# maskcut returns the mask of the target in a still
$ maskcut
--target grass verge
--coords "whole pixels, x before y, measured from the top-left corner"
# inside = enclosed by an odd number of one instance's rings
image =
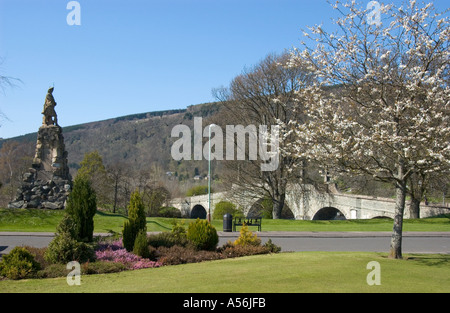
[[[346,220],[314,221],[298,220],[278,220],[264,219],[262,223],[262,230],[265,231],[391,231],[393,224],[392,219]],[[65,211],[27,209],[0,209],[0,231],[47,232],[54,232]],[[450,213],[441,217],[420,219],[404,219],[403,231],[450,231]],[[94,218],[94,231],[100,233],[111,231],[122,232],[123,223],[126,218],[124,215],[98,211]],[[147,219],[147,225],[148,231],[166,231],[172,228],[173,218],[166,218],[152,217]],[[213,224],[217,230],[221,231],[223,228],[223,220],[213,220]],[[186,225],[193,219],[184,219]]]
[[[384,253],[356,252],[296,252],[254,256],[223,260],[123,272],[111,274],[91,275],[81,276],[81,286],[68,286],[66,278],[48,279],[35,279],[16,281],[0,281],[0,293],[11,292],[105,292],[109,293],[120,292],[171,292],[192,293],[215,292],[256,293],[340,292],[450,292],[450,255],[430,255],[408,254],[404,260],[389,260]],[[366,278],[372,270],[365,268],[370,261],[377,261],[380,265],[381,285],[368,286]]]

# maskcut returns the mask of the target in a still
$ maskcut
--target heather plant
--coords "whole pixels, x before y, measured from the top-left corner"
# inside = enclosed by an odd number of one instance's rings
[[[105,261],[109,262],[120,263],[124,265],[128,269],[134,269],[149,268],[158,267],[162,265],[158,262],[152,261],[148,259],[139,256],[127,251],[126,249],[122,247],[120,241],[116,241],[111,243],[103,243],[98,246],[98,250],[95,252],[96,254],[97,261]]]
[[[123,249],[123,247],[124,247],[122,238],[119,238],[115,240],[111,240],[101,241],[97,244],[96,251],[102,251],[108,249],[115,251],[116,250]]]
[[[148,259],[144,258],[142,259],[141,259],[131,265],[130,269],[134,270],[139,269],[152,268],[159,267],[162,265],[158,262],[152,261]]]
[[[221,248],[221,253],[224,258],[231,258],[247,256],[255,255],[260,254],[265,254],[270,253],[269,249],[267,247],[258,245],[236,245],[228,243]]]
[[[170,247],[161,247],[158,249],[158,253],[160,256],[159,262],[164,265],[174,265],[190,263],[195,263],[204,261],[221,259],[224,257],[219,252],[213,251],[199,251],[192,247],[191,246],[187,247],[175,246]]]
[[[102,261],[106,261],[117,262],[126,264],[135,262],[140,261],[141,257],[127,251],[125,251],[127,250],[123,248],[117,250],[107,249],[100,251],[96,251],[96,254],[97,260]]]

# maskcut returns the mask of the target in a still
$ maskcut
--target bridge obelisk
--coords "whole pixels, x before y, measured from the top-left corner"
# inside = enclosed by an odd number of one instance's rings
[[[8,208],[30,208],[63,209],[72,184],[67,161],[67,153],[65,149],[64,138],[62,134],[62,129],[57,122],[57,115],[55,109],[56,103],[53,96],[54,87],[51,87],[46,96],[42,113],[44,115],[42,124],[38,131],[35,155],[32,166],[27,173],[24,174],[22,185],[18,188],[15,200],[9,203]]]

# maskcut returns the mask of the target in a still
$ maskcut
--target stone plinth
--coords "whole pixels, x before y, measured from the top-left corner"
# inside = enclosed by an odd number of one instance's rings
[[[64,139],[62,133],[62,127],[55,125],[46,126],[44,125],[39,128],[37,139],[35,156],[33,162],[33,168],[40,172],[51,172],[52,174],[65,179],[69,179],[69,171],[67,163],[67,153],[65,150]]]

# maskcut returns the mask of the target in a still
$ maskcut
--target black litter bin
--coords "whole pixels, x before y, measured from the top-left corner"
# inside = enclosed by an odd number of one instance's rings
[[[232,215],[228,213],[223,216],[223,231],[226,232],[232,232]]]

